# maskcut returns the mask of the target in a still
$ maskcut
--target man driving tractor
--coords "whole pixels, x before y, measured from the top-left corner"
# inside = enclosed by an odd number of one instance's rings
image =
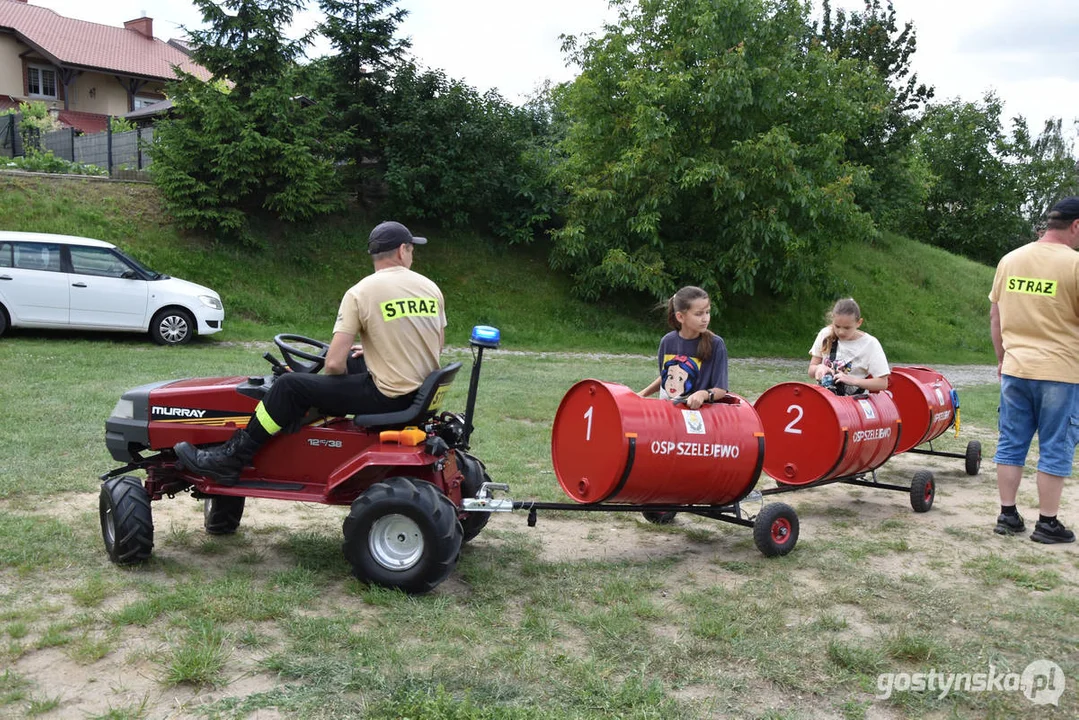
[[[276,433],[295,424],[313,407],[332,415],[393,412],[407,409],[426,377],[438,369],[446,323],[443,296],[436,283],[411,269],[415,244],[426,244],[426,238],[416,237],[401,223],[389,221],[377,225],[369,234],[369,250],[375,271],[350,288],[342,299],[321,374],[285,373],[277,378],[244,427],[223,444],[202,450],[184,441],[173,447],[182,466],[228,486],[238,481],[242,469],[250,464],[257,451]],[[358,334],[361,344],[354,345]]]

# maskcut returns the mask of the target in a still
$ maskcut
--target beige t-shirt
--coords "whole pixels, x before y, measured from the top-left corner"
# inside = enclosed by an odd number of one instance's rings
[[[366,364],[380,392],[389,397],[397,397],[413,391],[421,385],[428,375],[438,369],[443,327],[447,324],[442,293],[433,281],[404,267],[396,266],[378,271],[364,278],[346,292],[341,303],[333,331],[358,335],[363,346]]]
[[[1027,379],[1079,383],[1079,253],[1067,246],[1055,243],[1033,242],[1007,253],[998,264],[989,299],[998,305],[1004,351],[1003,374]]]

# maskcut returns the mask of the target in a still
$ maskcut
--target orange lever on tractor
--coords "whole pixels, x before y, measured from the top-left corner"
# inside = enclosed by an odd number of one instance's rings
[[[418,427],[410,426],[398,431],[394,430],[381,431],[379,435],[380,442],[386,443],[391,442],[396,442],[403,445],[409,445],[414,446],[423,443],[426,438],[426,433]]]

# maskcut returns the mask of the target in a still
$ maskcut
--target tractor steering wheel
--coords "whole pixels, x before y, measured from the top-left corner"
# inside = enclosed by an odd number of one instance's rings
[[[274,337],[274,341],[281,352],[286,364],[293,372],[310,374],[317,373],[323,368],[329,344],[300,335],[290,334],[279,334]],[[315,353],[298,347],[291,343],[298,343],[318,348],[319,352]],[[301,362],[299,358],[312,362]]]

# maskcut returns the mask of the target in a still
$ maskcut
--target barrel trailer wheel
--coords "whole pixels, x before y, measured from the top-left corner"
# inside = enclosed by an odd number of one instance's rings
[[[928,512],[932,507],[935,496],[935,483],[933,473],[927,470],[922,470],[915,473],[912,482],[910,490],[910,499],[911,505],[914,511],[920,513]]]
[[[213,535],[223,535],[235,533],[240,524],[244,510],[246,497],[211,495],[204,498],[204,526],[207,533]]]
[[[403,477],[394,477],[372,485],[353,502],[350,511],[343,524],[344,539],[343,550],[355,577],[365,582],[412,593],[428,592],[444,580],[456,566],[463,538],[463,530],[458,518],[458,508],[431,483]]]
[[[799,533],[799,523],[797,515],[794,509],[785,503],[771,503],[764,506],[754,520],[753,529],[754,542],[759,551],[767,557],[772,557],[786,555],[795,548]]]
[[[150,499],[141,482],[133,476],[118,476],[102,482],[99,498],[99,513],[104,545],[111,562],[122,565],[138,563],[150,558],[153,546],[153,526]]]
[[[665,512],[657,511],[642,511],[643,517],[650,523],[660,525],[667,525],[673,523],[677,515],[677,511],[669,511]]]
[[[965,459],[965,470],[967,474],[972,476],[979,474],[982,458],[982,451],[980,442],[976,440],[971,440],[967,445]]]

